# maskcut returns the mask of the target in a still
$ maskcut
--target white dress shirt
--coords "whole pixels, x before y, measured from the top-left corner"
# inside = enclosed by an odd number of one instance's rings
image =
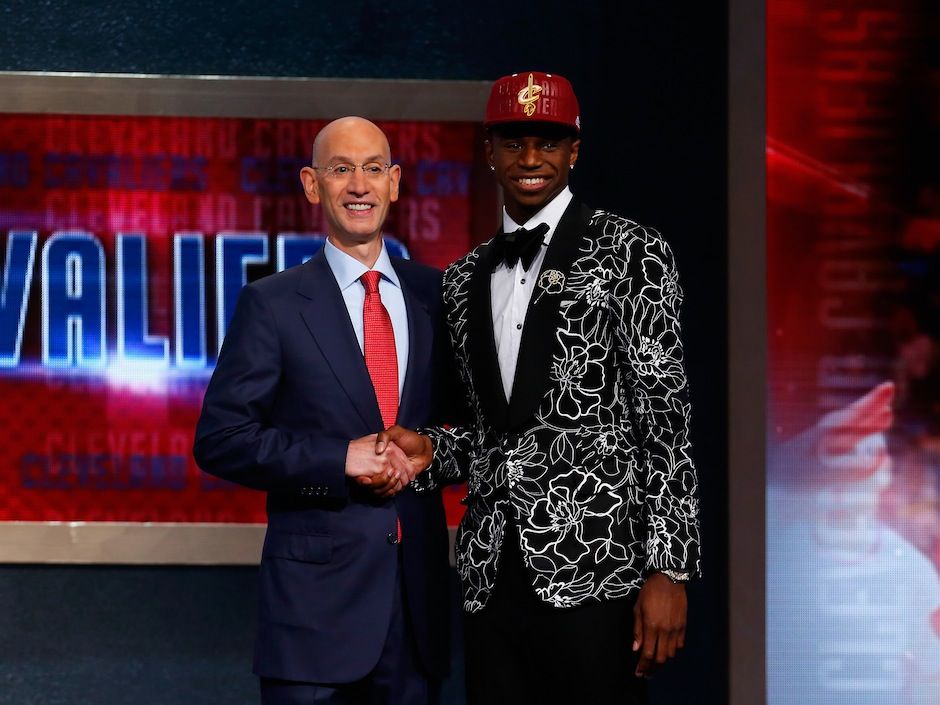
[[[491,310],[495,342],[505,399],[510,400],[521,340],[528,305],[542,265],[548,246],[562,216],[573,196],[567,187],[538,212],[523,224],[517,224],[503,208],[503,232],[510,233],[521,227],[530,229],[544,222],[549,226],[541,247],[527,272],[521,260],[511,269],[503,262],[491,273]]]
[[[380,272],[382,276],[379,282],[379,294],[392,322],[398,365],[399,399],[401,398],[407,365],[409,346],[408,324],[406,308],[399,278],[393,267],[383,241],[381,252],[372,269]],[[324,254],[340,289],[354,331],[361,351],[364,351],[363,314],[365,289],[359,278],[369,269],[358,260],[339,249],[327,239],[324,245]]]

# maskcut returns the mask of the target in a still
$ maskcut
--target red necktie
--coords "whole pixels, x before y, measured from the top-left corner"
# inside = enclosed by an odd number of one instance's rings
[[[394,333],[390,317],[383,303],[378,289],[381,273],[373,269],[363,274],[360,279],[366,291],[363,312],[364,358],[372,381],[385,429],[394,425],[397,417],[399,401],[398,386],[398,367]],[[397,543],[401,543],[402,533],[400,521],[396,518]]]
[[[374,387],[384,427],[387,428],[395,424],[399,405],[397,356],[393,329],[390,317],[382,302],[378,287],[381,273],[372,269],[360,277],[366,292],[363,311],[364,349],[365,361]]]

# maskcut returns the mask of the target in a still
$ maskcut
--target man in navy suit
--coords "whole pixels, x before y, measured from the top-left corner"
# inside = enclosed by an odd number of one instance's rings
[[[376,124],[349,116],[328,124],[314,140],[313,165],[300,172],[307,200],[320,205],[328,223],[328,239],[322,251],[305,264],[253,282],[242,291],[206,394],[193,452],[201,469],[225,479],[267,492],[268,527],[260,564],[260,600],[253,672],[260,676],[263,705],[323,703],[426,705],[438,701],[440,679],[448,667],[447,546],[445,518],[439,493],[417,495],[409,485],[416,470],[394,444],[383,454],[374,453],[375,433],[395,423],[415,427],[433,420],[436,323],[440,305],[440,271],[409,261],[388,256],[381,231],[391,202],[397,201],[401,167],[391,164],[389,142]]]

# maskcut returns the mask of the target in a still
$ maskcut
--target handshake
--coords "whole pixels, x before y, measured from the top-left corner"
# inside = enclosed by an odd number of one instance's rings
[[[377,434],[372,434],[349,442],[346,459],[345,474],[354,480],[358,485],[371,488],[378,497],[388,498],[394,496],[430,465],[433,453],[433,444],[428,437],[397,425]]]

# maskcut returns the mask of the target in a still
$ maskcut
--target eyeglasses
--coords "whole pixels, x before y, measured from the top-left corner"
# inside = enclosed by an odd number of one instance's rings
[[[370,163],[360,164],[338,163],[325,167],[311,166],[315,170],[325,172],[326,177],[339,181],[343,181],[351,179],[357,168],[361,169],[364,176],[369,179],[377,179],[383,176],[390,169],[391,163],[368,162]]]

